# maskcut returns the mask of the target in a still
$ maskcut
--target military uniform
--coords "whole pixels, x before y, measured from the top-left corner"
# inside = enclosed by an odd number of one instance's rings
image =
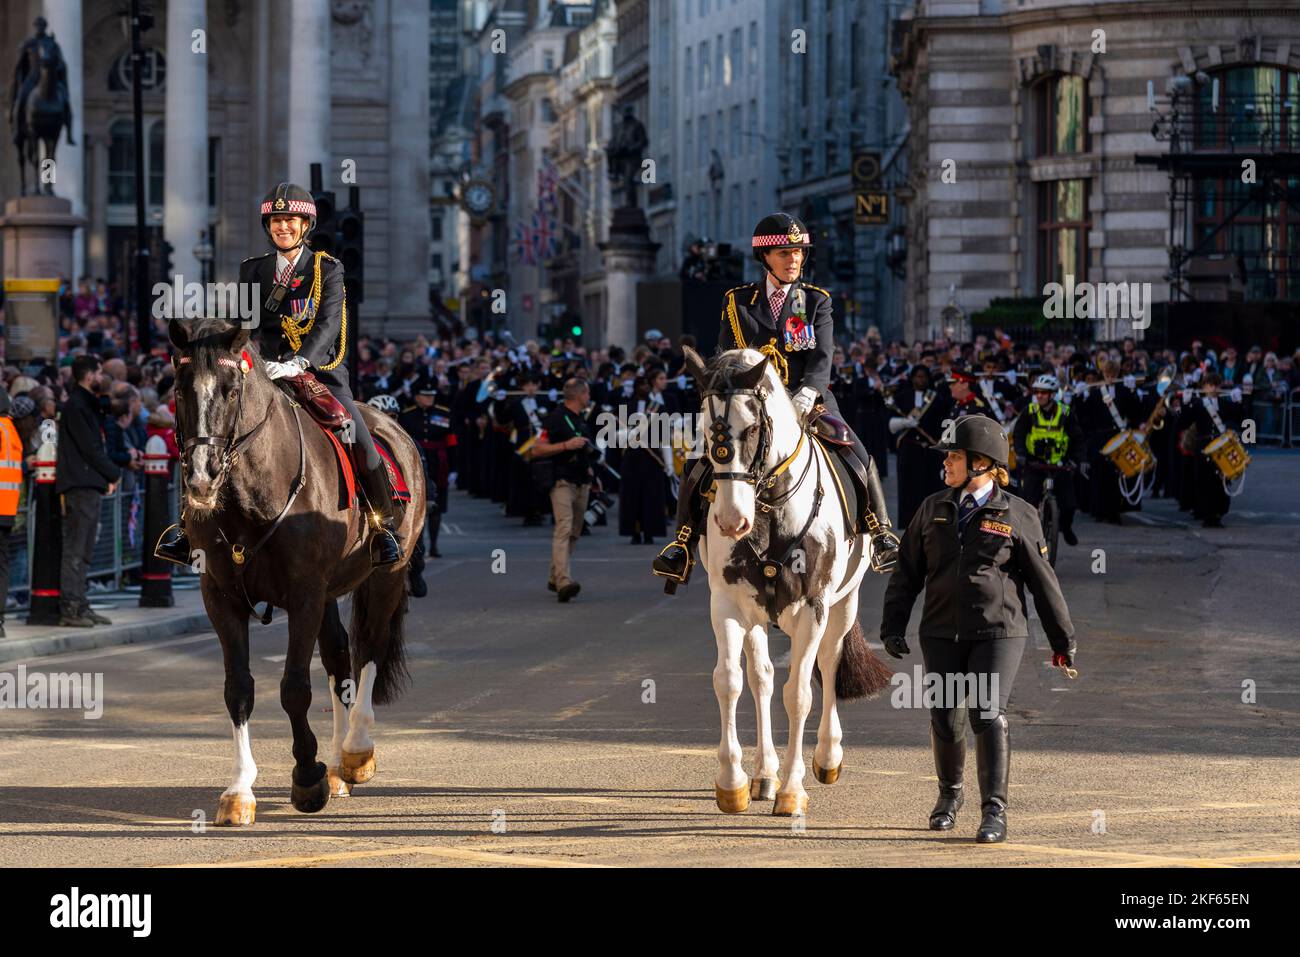
[[[880,571],[892,564],[896,541],[891,529],[883,489],[875,463],[856,433],[843,422],[836,399],[830,388],[834,343],[834,325],[830,292],[800,280],[781,285],[779,302],[769,295],[769,280],[775,284],[764,257],[768,251],[811,247],[811,237],[799,222],[786,214],[775,214],[760,220],[752,242],[755,257],[764,268],[764,279],[728,290],[723,297],[718,350],[755,349],[768,356],[799,407],[800,395],[810,393],[847,431],[852,450],[866,479],[868,507],[872,515],[873,566]],[[670,580],[665,590],[671,593],[689,578],[691,548],[699,533],[703,509],[697,489],[708,481],[712,466],[702,457],[694,461],[683,481],[677,512],[678,540],[666,547],[654,561],[654,573]]]
[[[420,448],[425,470],[428,509],[429,553],[432,557],[441,557],[438,546],[441,517],[446,512],[448,503],[449,449],[455,442],[451,429],[451,415],[446,393],[442,391],[430,380],[421,380],[416,389],[421,395],[435,395],[434,404],[426,408],[415,404],[398,415],[398,422]]]

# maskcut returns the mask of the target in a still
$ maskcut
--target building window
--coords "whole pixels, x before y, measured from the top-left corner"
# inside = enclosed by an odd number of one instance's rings
[[[436,212],[432,218],[432,241],[441,241],[443,238],[443,216],[441,212]]]
[[[704,167],[708,165],[708,155],[710,140],[710,121],[708,115],[701,117],[699,123],[699,142],[698,165]]]
[[[1061,74],[1046,79],[1035,87],[1035,110],[1037,125],[1037,156],[1047,156],[1086,153],[1090,148],[1087,126],[1088,120],[1088,107],[1086,81],[1082,76]]]
[[[711,84],[711,69],[710,46],[708,39],[701,42],[699,49],[700,73],[700,89],[705,90],[709,89]]]
[[[694,154],[693,149],[694,145],[693,132],[693,122],[689,119],[685,121],[684,134],[684,144],[683,155],[689,163]]]
[[[761,145],[760,131],[758,124],[758,120],[757,103],[756,99],[751,99],[749,105],[747,130],[750,135],[748,136],[749,146],[750,153],[758,151]]]
[[[1090,225],[1088,218],[1089,181],[1081,179],[1042,182],[1038,184],[1038,279],[1040,288],[1051,282],[1065,282],[1064,277],[1070,275],[1077,282],[1087,278],[1087,238]]]
[[[160,50],[153,48],[146,48],[143,53],[142,91],[146,93],[162,91],[164,87],[166,75],[166,58]],[[108,85],[111,92],[131,92],[133,85],[133,66],[132,55],[129,50],[116,60],[110,70]]]
[[[693,57],[691,49],[687,47],[685,58],[685,72],[684,85],[687,95],[694,93],[693,78]]]
[[[734,28],[730,37],[730,50],[728,83],[732,82],[733,76],[735,81],[739,81],[743,75],[742,62],[742,32],[740,28]]]
[[[741,147],[740,138],[741,130],[741,108],[738,104],[731,107],[730,116],[730,154],[732,158],[738,158],[741,154]]]
[[[733,240],[738,239],[741,235],[741,215],[742,193],[740,185],[736,184],[731,187],[730,234]]]
[[[1195,209],[1193,226],[1196,255],[1231,255],[1244,265],[1247,300],[1300,299],[1300,283],[1297,279],[1300,259],[1300,206],[1294,201],[1299,183],[1295,177],[1278,179],[1274,195],[1256,185],[1242,183],[1239,175],[1225,178],[1197,178],[1194,182]],[[1300,72],[1266,65],[1226,69],[1213,75],[1219,80],[1219,102],[1215,110],[1212,83],[1201,84],[1197,92],[1194,141],[1196,151],[1235,152],[1250,150],[1285,153],[1294,151],[1300,141]]]
[[[220,161],[220,139],[215,137],[209,137],[207,181],[208,185],[208,206],[215,208],[220,205],[220,198],[218,192]]]
[[[546,50],[543,54],[543,68],[545,73],[552,73],[555,69],[555,61],[554,52],[550,50]]]
[[[440,253],[433,253],[431,256],[431,264],[433,269],[440,272],[442,270],[443,262],[443,255]]]

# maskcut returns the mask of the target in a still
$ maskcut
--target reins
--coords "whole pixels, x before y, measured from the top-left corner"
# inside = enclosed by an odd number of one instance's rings
[[[259,613],[248,595],[245,579],[246,565],[262,548],[282,523],[305,484],[306,457],[305,442],[298,403],[287,397],[292,410],[294,422],[297,427],[300,457],[297,471],[287,500],[265,533],[252,546],[247,547],[231,541],[217,521],[213,519],[219,540],[229,546],[239,588],[249,610],[265,625],[271,622],[272,604],[266,601],[264,612]],[[242,415],[242,403],[247,375],[251,367],[251,360],[247,352],[241,352],[241,358],[238,362],[228,357],[218,357],[217,364],[239,369],[241,375],[236,403],[236,411],[229,434],[224,438],[203,436],[185,439],[185,453],[200,445],[212,445],[225,450],[214,486],[227,474],[238,460],[241,449],[259,432],[270,418],[266,416],[241,437],[235,438]],[[191,356],[181,356],[176,359],[176,365],[190,364]]]

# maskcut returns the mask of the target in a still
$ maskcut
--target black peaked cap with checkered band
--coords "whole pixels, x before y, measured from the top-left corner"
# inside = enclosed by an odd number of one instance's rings
[[[278,184],[268,192],[261,203],[260,212],[262,224],[269,238],[270,232],[270,218],[274,215],[299,215],[308,218],[308,232],[314,229],[316,224],[316,207],[311,193],[296,184],[283,182]]]

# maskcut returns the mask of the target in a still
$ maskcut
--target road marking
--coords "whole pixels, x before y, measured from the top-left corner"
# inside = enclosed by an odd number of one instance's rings
[[[667,605],[675,600],[673,596],[665,596],[649,608],[624,621],[625,626],[638,624],[653,615],[665,608]]]
[[[25,799],[21,800],[0,797],[0,804],[6,804],[20,806],[72,812],[89,816],[138,824],[159,825],[170,825],[189,828],[192,821],[178,818],[164,819],[157,819],[133,813],[114,811],[66,803]]]
[[[465,849],[430,846],[413,846],[371,850],[330,853],[296,857],[172,865],[159,865],[163,867],[192,868],[201,867],[229,868],[258,867],[279,867],[408,855],[422,855],[483,864],[505,864],[534,867],[587,868],[605,868],[610,865],[562,860],[532,856],[474,851]]]

